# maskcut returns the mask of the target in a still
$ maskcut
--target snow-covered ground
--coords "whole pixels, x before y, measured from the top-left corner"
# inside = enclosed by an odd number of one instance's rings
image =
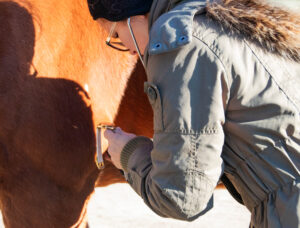
[[[218,228],[230,228],[234,227],[239,228],[249,228],[250,214],[248,210],[233,199],[225,189],[215,191],[215,198],[214,202],[215,207],[210,211],[195,221],[190,223],[171,219],[162,218],[153,213],[143,202],[141,198],[126,184],[115,184],[104,188],[97,188],[96,192],[91,201],[88,208],[88,220],[91,228],[101,227],[102,228],[153,228],[197,228],[201,227]]]
[[[215,207],[206,214],[195,221],[190,223],[169,219],[161,218],[152,212],[143,202],[141,198],[126,184],[116,184],[103,188],[97,188],[88,206],[88,219],[90,228],[155,228],[197,228],[201,227],[206,228],[249,228],[250,214],[247,209],[236,202],[233,199],[226,190],[215,190]],[[0,223],[0,228],[4,227],[2,223]]]

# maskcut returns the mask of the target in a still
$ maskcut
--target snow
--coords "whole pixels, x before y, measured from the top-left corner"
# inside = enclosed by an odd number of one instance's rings
[[[88,206],[88,212],[87,214],[90,228],[137,228],[141,227],[146,228],[160,227],[167,228],[197,228],[201,227],[218,228],[230,228],[234,227],[241,228],[249,228],[250,214],[248,210],[233,199],[225,189],[217,190],[215,191],[214,208],[210,211],[198,219],[192,222],[185,222],[172,219],[161,218],[155,214],[144,204],[142,199],[134,192],[128,184],[115,184],[104,188],[97,188]],[[0,228],[4,227],[2,223],[0,223]]]
[[[112,228],[116,227],[129,228],[141,227],[146,228],[150,227],[177,228],[194,228],[198,227],[221,228],[230,228],[234,227],[243,228],[243,227],[248,228],[250,221],[250,213],[246,208],[235,201],[229,194],[226,189],[216,190],[214,195],[214,208],[198,219],[192,222],[187,222],[170,219],[162,218],[153,213],[144,203],[142,199],[138,196],[130,186],[126,184],[115,184],[104,188],[97,188],[95,193],[88,207],[88,220],[91,228],[101,227],[102,228]]]

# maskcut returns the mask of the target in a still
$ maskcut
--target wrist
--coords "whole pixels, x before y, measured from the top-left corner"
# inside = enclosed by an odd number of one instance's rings
[[[128,163],[131,156],[136,150],[146,144],[148,145],[150,141],[152,143],[151,139],[148,138],[144,136],[137,136],[128,141],[123,148],[120,155],[120,161],[122,169],[126,172],[128,172]]]

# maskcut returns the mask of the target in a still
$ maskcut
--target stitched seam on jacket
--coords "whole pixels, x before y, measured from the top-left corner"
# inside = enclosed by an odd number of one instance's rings
[[[195,132],[192,132],[188,130],[184,129],[180,129],[175,131],[165,130],[157,130],[153,132],[157,134],[169,133],[167,134],[172,134],[189,135],[209,135],[218,134],[219,132],[220,131],[216,128],[207,128],[204,130],[199,131]]]
[[[207,45],[209,44],[207,43],[199,37],[195,35],[195,32],[193,32],[193,37],[195,38],[205,45],[214,55],[219,61],[221,64],[225,73],[227,80],[227,82],[229,81],[228,75],[229,75],[227,70],[226,69],[224,64],[219,56],[210,46],[211,45]],[[227,83],[227,85],[228,87],[229,89],[230,87],[228,85]]]
[[[275,77],[271,76],[274,75],[274,74],[272,70],[266,62],[264,62],[262,58],[260,58],[259,54],[255,52],[254,51],[248,43],[247,41],[244,41],[248,48],[250,49],[253,54],[261,64],[268,73],[272,79],[276,84],[280,90],[288,99],[289,100],[293,103],[294,107],[300,112],[299,108],[298,108],[297,104],[294,100],[294,99],[289,96],[288,95],[282,88],[278,82]]]
[[[195,38],[206,46],[218,60],[223,68],[224,72],[225,72],[226,82],[228,90],[228,98],[225,105],[226,106],[225,109],[226,111],[230,98],[230,90],[229,81],[230,81],[228,76],[229,74],[226,68],[224,63],[222,61],[220,57],[216,52],[216,50],[213,50],[211,46],[195,34],[197,33],[195,32],[193,32],[193,37]]]
[[[195,188],[195,178],[200,178],[202,183],[203,183],[207,186],[209,186],[204,190],[213,189],[213,185],[210,180],[205,173],[200,171],[190,169],[185,172],[185,175],[189,175],[190,178],[192,178],[192,185],[187,185],[185,189],[185,193],[188,189],[194,193],[191,194],[196,197],[197,193],[196,195],[194,192],[195,191],[199,190]],[[190,202],[189,202],[187,197],[185,195],[183,202],[183,203],[182,211],[185,213],[191,212],[191,208],[187,207]],[[198,205],[196,206],[200,206],[201,205],[203,207],[200,207],[201,211],[204,209],[201,201],[202,204]],[[209,203],[209,200],[208,201]]]

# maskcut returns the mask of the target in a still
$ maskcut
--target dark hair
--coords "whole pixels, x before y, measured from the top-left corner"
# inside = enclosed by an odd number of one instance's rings
[[[120,21],[129,17],[139,15],[143,15],[149,12],[152,4],[153,0],[88,0],[88,4],[90,12],[94,20],[98,19],[99,18],[104,18],[110,21]]]

